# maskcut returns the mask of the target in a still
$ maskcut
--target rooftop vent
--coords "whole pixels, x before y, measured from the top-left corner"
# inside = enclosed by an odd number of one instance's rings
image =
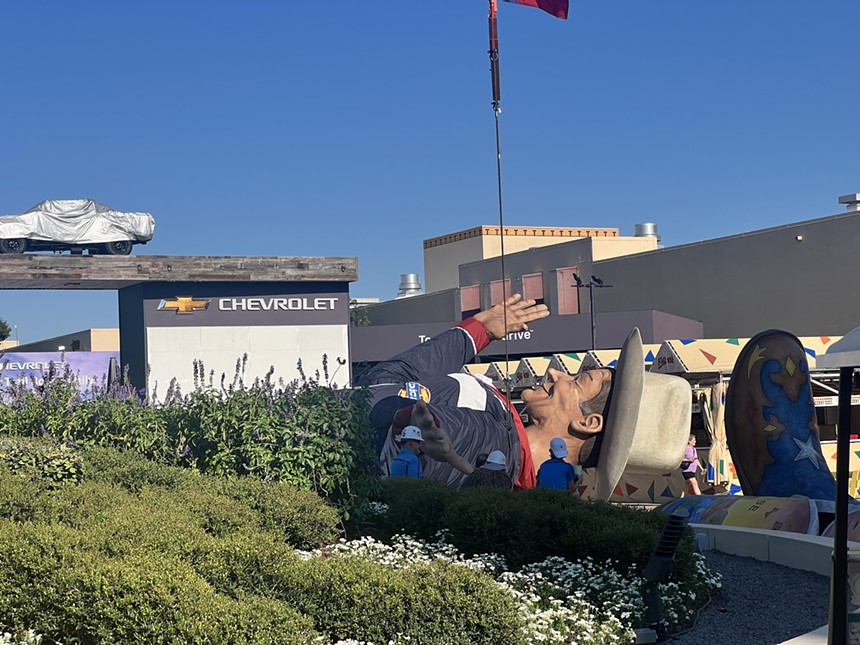
[[[837,197],[840,204],[845,204],[847,211],[851,212],[855,212],[860,211],[860,193],[855,193]]]
[[[658,231],[658,227],[656,223],[642,223],[634,225],[634,235],[637,237],[653,237],[657,239],[658,246],[660,246],[661,238]]]
[[[418,274],[416,273],[400,274],[400,283],[398,289],[398,293],[395,299],[399,299],[422,294],[422,289]]]

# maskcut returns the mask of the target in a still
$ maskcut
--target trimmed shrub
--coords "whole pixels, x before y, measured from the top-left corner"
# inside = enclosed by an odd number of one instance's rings
[[[387,538],[399,532],[431,540],[438,530],[446,530],[446,540],[467,555],[492,552],[503,556],[513,569],[554,556],[572,560],[588,557],[598,561],[609,560],[616,562],[620,572],[632,565],[643,568],[657,543],[665,518],[660,514],[598,502],[586,502],[560,491],[534,490],[513,493],[504,490],[488,488],[454,490],[443,484],[402,479],[386,482],[383,488],[382,501],[389,505],[388,512],[375,519],[377,532]],[[692,533],[688,531],[679,548],[675,572],[676,578],[695,580]]]
[[[209,532],[223,531],[230,525],[241,526],[249,522],[260,528],[279,532],[288,543],[298,548],[315,548],[335,540],[338,534],[339,515],[316,494],[283,483],[262,481],[254,477],[233,477],[222,478],[203,476],[198,472],[154,463],[133,452],[94,447],[82,451],[87,480],[113,483],[135,493],[150,487],[173,491],[199,514],[209,517]],[[255,512],[253,518],[247,515],[249,509]],[[221,496],[218,500],[210,499],[214,495]],[[216,514],[222,517],[215,523]]]
[[[413,570],[396,569],[345,555],[303,558],[265,534],[235,536],[219,541],[195,557],[194,565],[197,572],[220,592],[235,596],[252,589],[257,594],[284,602],[313,618],[316,629],[335,641],[349,638],[387,644],[399,634],[411,637],[417,642],[450,645],[484,643],[518,643],[522,625],[512,597],[484,574],[444,562],[419,565]]]
[[[305,549],[318,548],[335,540],[339,533],[338,525],[339,517],[334,509],[323,502],[318,495],[279,482],[264,482],[251,478],[230,477],[226,479],[216,481],[214,488],[219,494],[254,510],[258,519],[257,524],[259,528],[277,533],[285,541],[296,548]]]
[[[292,487],[242,479],[191,477],[187,485],[164,489],[129,479],[129,473],[142,472],[151,481],[153,470],[132,468],[120,458],[123,487],[104,478],[37,492],[25,503],[15,496],[31,494],[30,480],[10,475],[1,489],[4,508],[14,509],[17,520],[27,513],[28,521],[0,520],[0,622],[18,630],[28,628],[65,643],[309,643],[320,634],[330,641],[353,638],[385,643],[404,635],[416,642],[442,645],[520,643],[523,624],[513,596],[483,573],[448,563],[417,564],[415,569],[404,570],[342,554],[309,557],[293,550],[285,541],[283,529],[319,546],[331,538],[337,516],[308,507],[310,519],[296,531],[296,516],[303,510],[285,501]]]
[[[252,477],[211,478],[185,469],[152,463],[134,453],[102,448],[89,448],[82,452],[86,482],[51,490],[35,470],[27,477],[11,473],[0,461],[0,517],[22,521],[31,520],[57,523],[76,528],[97,527],[96,533],[117,548],[129,541],[137,543],[146,540],[174,553],[169,541],[181,545],[202,535],[225,536],[239,532],[268,531],[295,548],[314,549],[333,542],[339,535],[339,514],[314,493],[276,482],[264,482]],[[13,443],[26,453],[29,443],[42,444],[37,440],[18,438]]]
[[[183,490],[200,483],[200,472],[161,464],[143,457],[139,452],[94,446],[81,450],[85,476],[88,481],[97,481],[115,484],[135,493],[147,485],[167,490]]]
[[[17,521],[24,521],[32,519],[34,511],[34,503],[45,488],[40,480],[27,478],[13,474],[6,465],[0,463],[0,518],[5,518]]]
[[[89,549],[71,529],[55,526],[16,525],[0,521],[0,614],[17,629],[27,626],[51,638],[68,644],[191,643],[264,643],[311,644],[317,635],[308,619],[282,603],[244,594],[239,599],[220,595],[196,574],[188,564],[156,553],[140,552],[117,559]]]
[[[408,569],[393,570],[387,566],[347,557],[311,558],[279,571],[270,586],[278,591],[276,596],[313,618],[316,628],[334,640],[350,638],[386,644],[400,634],[422,643],[445,645],[505,644],[516,645],[521,642],[521,620],[511,595],[496,584],[489,576],[463,567],[440,562]]]

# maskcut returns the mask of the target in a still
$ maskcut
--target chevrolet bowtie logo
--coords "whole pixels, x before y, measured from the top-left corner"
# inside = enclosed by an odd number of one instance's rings
[[[159,311],[164,310],[174,310],[176,314],[192,314],[194,311],[207,309],[210,301],[206,299],[197,300],[189,296],[179,296],[171,300],[161,300],[157,308]]]

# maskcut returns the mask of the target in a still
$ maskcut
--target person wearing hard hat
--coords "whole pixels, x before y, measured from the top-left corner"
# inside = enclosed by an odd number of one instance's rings
[[[499,450],[494,450],[488,454],[484,462],[475,469],[461,484],[460,488],[487,487],[502,488],[508,490],[513,490],[513,481],[507,473],[507,460],[504,453]]]
[[[418,457],[421,453],[421,445],[424,441],[421,430],[413,424],[405,427],[399,437],[400,450],[391,462],[389,474],[390,478],[401,477],[422,478],[423,473],[422,465]]]

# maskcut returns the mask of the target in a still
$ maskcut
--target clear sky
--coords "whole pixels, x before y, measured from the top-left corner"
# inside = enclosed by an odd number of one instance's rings
[[[423,273],[423,239],[498,221],[495,142],[487,52],[487,3],[482,0],[437,0],[433,2],[249,1],[10,0],[0,3],[0,214],[20,213],[43,199],[93,198],[118,210],[148,210],[156,219],[155,238],[134,253],[175,255],[358,256],[360,279],[350,287],[351,296],[390,299],[396,294],[400,273]],[[616,227],[630,236],[636,223],[656,222],[667,246],[840,213],[837,196],[860,191],[858,144],[860,136],[860,55],[857,48],[858,0],[572,0],[568,22],[537,10],[504,3],[499,7],[502,108],[504,223],[513,225]],[[0,292],[0,317],[17,326],[21,343],[90,328],[118,325],[114,292]]]

